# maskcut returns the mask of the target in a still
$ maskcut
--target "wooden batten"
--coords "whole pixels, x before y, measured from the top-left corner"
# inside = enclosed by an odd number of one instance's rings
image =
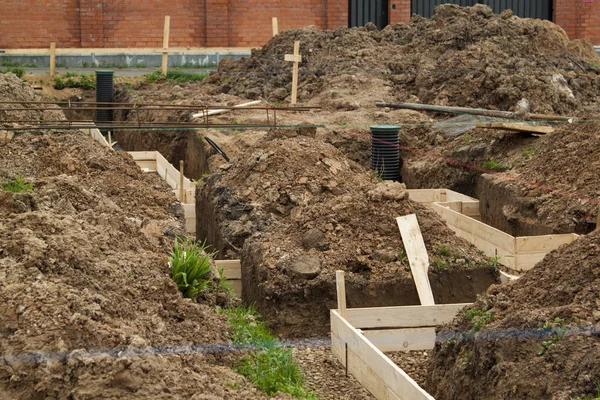
[[[458,312],[472,303],[458,303],[456,304],[440,304],[428,306],[401,306],[385,307],[363,308],[350,308],[346,310],[346,319],[352,326],[362,329],[368,328],[372,329],[377,328],[409,328],[432,327],[451,322]]]
[[[413,278],[417,289],[418,295],[422,305],[431,305],[435,304],[434,298],[428,276],[429,261],[427,252],[415,213],[409,215],[397,218],[397,222],[410,266]]]
[[[216,268],[223,268],[223,273],[227,279],[227,283],[231,286],[233,292],[240,298],[242,294],[242,282],[241,265],[240,260],[215,260]]]
[[[347,369],[348,373],[352,375],[378,399],[391,400],[435,400],[400,368],[396,365],[361,333],[342,317],[336,310],[331,310],[331,326],[332,350],[334,354]]]
[[[435,327],[426,327],[424,328],[386,329],[382,330],[365,330],[361,332],[370,342],[383,352],[405,351],[426,350],[430,350],[434,348],[435,344]]]

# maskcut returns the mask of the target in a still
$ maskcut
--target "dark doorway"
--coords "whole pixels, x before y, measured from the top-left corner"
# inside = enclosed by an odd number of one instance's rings
[[[350,27],[358,27],[363,26],[370,22],[376,25],[378,29],[382,29],[388,25],[388,0],[349,0],[349,19],[348,23]]]
[[[457,4],[463,6],[472,6],[478,3],[484,4],[490,6],[495,13],[499,13],[506,9],[511,9],[515,15],[525,18],[534,18],[548,20],[552,20],[553,8],[553,0],[411,0],[411,14],[417,14],[429,19],[433,14],[435,6],[448,3]]]

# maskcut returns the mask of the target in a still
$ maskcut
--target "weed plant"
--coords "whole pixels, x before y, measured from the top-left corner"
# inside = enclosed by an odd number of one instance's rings
[[[187,239],[176,238],[169,262],[171,270],[171,277],[176,283],[183,296],[187,298],[193,298],[200,292],[208,288],[210,281],[208,277],[211,270],[211,258],[215,255],[206,252],[207,247],[205,243],[199,244]]]
[[[26,182],[22,176],[18,176],[14,180],[6,182],[2,184],[2,190],[14,193],[18,193],[26,191],[29,191],[33,189],[33,183],[29,182]]]
[[[291,349],[283,346],[260,319],[255,307],[248,307],[241,306],[233,308],[220,310],[220,312],[225,313],[233,330],[232,339],[235,345],[249,349],[248,355],[242,358],[236,367],[236,371],[247,378],[270,396],[278,392],[288,393],[296,398],[315,399],[315,397],[303,387],[304,377],[297,363],[293,359]]]
[[[568,329],[565,323],[565,320],[557,317],[551,322],[546,322],[543,327],[544,331],[549,331],[550,338],[542,343],[542,347],[538,353],[539,357],[540,356],[544,355],[547,350],[553,345],[559,342],[565,335]]]
[[[475,331],[478,332],[485,326],[491,322],[493,318],[494,314],[492,310],[486,311],[479,310],[472,308],[474,309],[469,309],[465,312],[465,316],[472,324]]]

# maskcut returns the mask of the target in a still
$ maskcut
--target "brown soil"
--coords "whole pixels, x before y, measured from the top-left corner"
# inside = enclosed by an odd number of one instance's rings
[[[111,152],[80,132],[23,133],[0,145],[0,181],[5,182],[19,176],[34,184],[33,190],[19,193],[0,191],[0,327],[0,398],[160,398],[203,397],[202,393],[210,393],[219,398],[265,398],[230,369],[228,352],[213,354],[209,343],[227,343],[227,325],[210,304],[199,304],[183,299],[169,276],[166,261],[174,236],[183,234],[183,220],[179,206],[170,189],[158,176],[143,173],[126,154]],[[0,75],[4,98],[27,102],[36,99],[30,87]],[[238,382],[240,389],[233,390],[232,382]]]
[[[251,153],[240,155],[218,173],[211,175],[197,193],[198,225],[197,237],[206,238],[224,258],[241,258],[244,281],[243,298],[248,302],[257,304],[261,313],[272,321],[274,327],[282,334],[292,336],[311,336],[328,332],[328,309],[335,306],[335,269],[348,270],[348,299],[350,306],[419,304],[407,259],[399,251],[404,249],[394,217],[413,213],[417,214],[432,264],[430,276],[436,300],[441,303],[468,301],[494,281],[496,276],[483,257],[470,245],[454,236],[432,209],[410,201],[401,183],[378,183],[375,178],[332,146],[314,138],[315,132],[310,130],[271,132],[254,146]],[[440,255],[441,246],[448,246],[450,255]]]
[[[415,16],[407,24],[393,24],[378,32],[373,24],[360,28],[341,28],[331,31],[322,31],[312,28],[284,31],[272,39],[261,49],[254,50],[250,58],[235,62],[223,60],[219,67],[219,74],[211,77],[212,82],[221,83],[220,91],[250,98],[263,98],[274,101],[286,99],[291,90],[291,63],[284,61],[284,55],[292,53],[294,40],[301,41],[301,54],[299,95],[301,100],[308,101],[341,79],[353,82],[381,80],[392,86],[397,100],[439,104],[504,109],[513,109],[521,98],[528,98],[534,112],[564,113],[574,111],[589,103],[595,103],[600,81],[600,75],[596,66],[599,60],[589,41],[570,41],[561,28],[548,21],[515,18],[508,10],[499,15],[493,14],[489,7],[481,5],[462,8],[456,5],[443,5],[436,8],[435,14],[430,20]],[[351,99],[333,99],[335,104],[344,109],[357,109]],[[555,81],[565,81],[572,89],[572,95],[558,83],[552,83],[553,75],[562,74],[563,78],[554,77]]]
[[[432,395],[439,399],[485,399],[534,398],[571,399],[597,395],[597,385],[600,379],[600,300],[598,295],[600,286],[600,232],[595,232],[549,254],[530,272],[510,285],[493,286],[472,308],[493,313],[493,319],[477,333],[464,314],[459,315],[452,324],[439,329],[437,344],[432,354],[427,387]],[[556,333],[564,325],[567,329],[565,336],[559,339]],[[552,344],[541,354],[545,340]],[[543,327],[549,322],[554,324],[554,330]]]

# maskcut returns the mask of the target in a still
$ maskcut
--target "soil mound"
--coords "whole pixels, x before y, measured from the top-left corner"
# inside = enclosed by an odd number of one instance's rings
[[[156,175],[143,173],[128,155],[103,148],[82,132],[20,133],[0,145],[0,182],[4,184],[19,178],[33,186],[17,193],[0,189],[0,397],[9,399],[82,398],[189,398],[208,392],[219,398],[265,398],[231,370],[218,365],[228,362],[213,354],[227,346],[227,323],[208,305],[196,304],[182,298],[174,282],[170,280],[167,260],[173,237],[184,234],[182,212],[170,188]],[[7,77],[13,91],[3,91],[6,100],[27,101],[33,97],[28,88]]]
[[[456,302],[471,299],[495,280],[495,274],[485,259],[471,246],[454,235],[431,209],[410,200],[404,186],[399,183],[379,183],[376,178],[347,158],[336,148],[313,137],[314,131],[272,131],[256,145],[252,153],[237,158],[221,172],[211,176],[197,195],[198,208],[204,211],[198,221],[198,237],[207,238],[224,256],[241,257],[244,283],[244,299],[259,306],[260,313],[270,318],[281,333],[292,335],[327,334],[328,308],[335,305],[335,269],[343,269],[349,272],[349,302],[356,306],[418,304],[418,299],[395,218],[407,214],[417,214],[432,264],[430,273],[436,299],[440,302]]]
[[[512,284],[492,287],[473,307],[480,314],[488,313],[490,322],[485,325],[480,317],[469,318],[468,311],[457,317],[453,323],[440,329],[437,334],[438,342],[432,355],[428,380],[428,391],[438,399],[551,398],[555,399],[594,398],[597,394],[597,386],[600,380],[600,303],[598,292],[600,285],[600,232],[596,231],[547,255],[534,269]],[[475,324],[479,321],[482,328],[476,333]]]
[[[352,83],[338,77],[346,76],[352,81],[363,82],[384,80],[398,100],[444,105],[451,105],[513,110],[521,98],[529,99],[532,112],[566,113],[595,102],[600,83],[599,59],[589,41],[570,41],[562,28],[547,21],[517,18],[509,10],[497,15],[487,6],[460,7],[452,4],[439,5],[431,19],[414,16],[408,23],[391,25],[379,32],[372,26],[322,31],[312,28],[284,31],[269,41],[263,48],[253,51],[250,58],[234,62],[223,60],[217,72],[208,81],[220,83],[220,91],[253,99],[260,97],[273,101],[284,100],[291,92],[291,63],[284,61],[284,55],[293,53],[294,40],[300,40],[303,61],[300,65],[299,96],[302,101],[308,101],[325,90],[343,88]],[[345,99],[332,99],[336,108],[355,107]],[[380,100],[381,92],[367,93],[371,101]]]
[[[12,73],[0,74],[0,98],[2,102],[16,102],[15,104],[4,104],[0,103],[0,128],[9,126],[11,127],[18,123],[15,121],[47,121],[64,120],[64,115],[58,106],[45,105],[45,108],[52,108],[56,107],[56,111],[50,110],[42,111],[39,104],[27,104],[18,102],[33,102],[46,100],[44,97],[36,93],[31,85],[25,82]]]

